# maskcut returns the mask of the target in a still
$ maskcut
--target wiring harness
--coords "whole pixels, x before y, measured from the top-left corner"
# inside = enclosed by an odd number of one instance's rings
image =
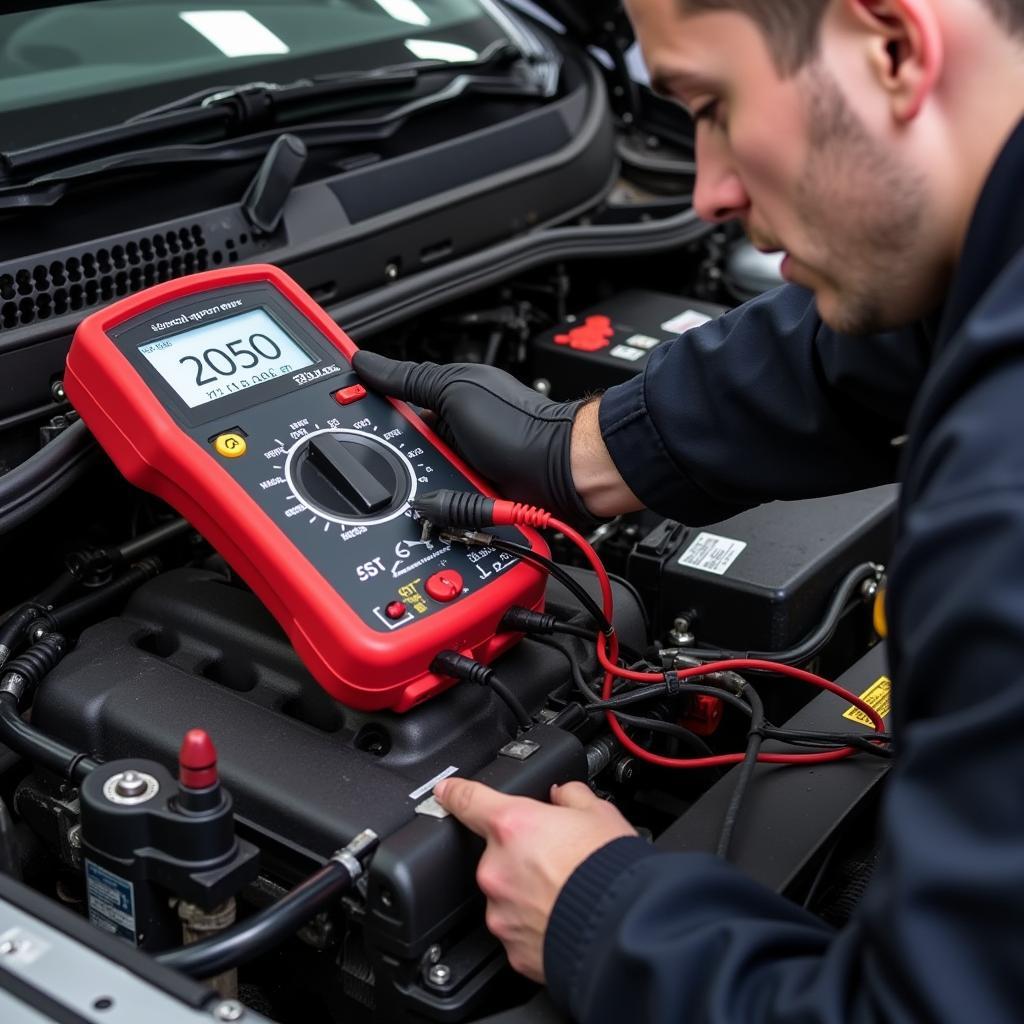
[[[663,768],[699,769],[741,766],[719,837],[718,853],[726,857],[739,809],[756,764],[813,765],[838,761],[861,751],[883,757],[891,756],[891,739],[878,712],[855,694],[829,680],[786,662],[806,659],[822,646],[825,629],[820,629],[782,661],[760,657],[716,657],[726,652],[702,650],[686,651],[693,663],[686,667],[656,670],[642,662],[630,668],[620,664],[620,646],[613,623],[613,597],[608,573],[595,550],[579,532],[541,508],[464,492],[439,491],[417,497],[412,506],[424,521],[426,531],[437,530],[443,540],[508,552],[541,568],[565,585],[592,618],[595,629],[560,622],[554,616],[514,607],[503,617],[503,628],[536,635],[563,633],[594,641],[603,678],[596,694],[566,651],[587,714],[603,714],[612,733],[623,748],[644,761]],[[676,724],[631,715],[625,710],[648,701],[681,695],[709,695],[739,710],[750,720],[745,751],[716,754],[705,748],[688,757],[669,757],[645,748],[625,730],[630,726],[678,735],[689,732]],[[739,673],[792,678],[840,697],[867,716],[874,731],[839,733],[796,732],[773,727],[766,721],[762,701],[748,679]],[[600,604],[560,566],[530,548],[483,531],[503,526],[555,529],[579,548],[597,578],[601,595]],[[830,632],[838,615],[865,576],[861,566],[840,584],[826,617]],[[794,752],[763,751],[762,744],[769,739],[817,749]]]

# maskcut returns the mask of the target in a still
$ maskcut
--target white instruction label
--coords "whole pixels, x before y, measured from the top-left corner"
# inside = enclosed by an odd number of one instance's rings
[[[661,324],[663,330],[677,334],[682,334],[694,328],[709,322],[712,318],[708,315],[692,309],[688,309]]]
[[[702,532],[695,539],[678,560],[678,564],[718,575],[724,575],[736,559],[747,546],[746,542]]]
[[[633,362],[644,357],[645,353],[642,349],[631,347],[627,345],[618,345],[610,349],[609,354],[613,357]]]
[[[441,781],[456,773],[459,769],[455,766],[449,766],[432,778],[409,794],[409,798],[413,800],[417,800],[429,792]]]

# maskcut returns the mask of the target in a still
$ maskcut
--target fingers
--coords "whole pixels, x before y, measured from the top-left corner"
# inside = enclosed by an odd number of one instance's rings
[[[457,778],[450,778],[439,783],[434,790],[435,797],[442,806],[476,834],[486,839],[491,833],[493,820],[510,802],[518,799],[500,793],[481,783]]]
[[[374,391],[429,408],[436,408],[444,375],[443,368],[433,363],[421,363],[393,360],[374,352],[358,350],[353,357],[352,364],[361,380]]]
[[[584,783],[575,781],[559,786],[553,786],[550,794],[552,803],[558,806],[586,810],[603,803]]]

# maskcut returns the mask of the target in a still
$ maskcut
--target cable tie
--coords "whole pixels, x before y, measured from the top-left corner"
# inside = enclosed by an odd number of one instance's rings
[[[664,673],[666,692],[666,696],[677,696],[680,692],[682,688],[682,681],[679,677],[677,672],[673,670],[669,670]]]

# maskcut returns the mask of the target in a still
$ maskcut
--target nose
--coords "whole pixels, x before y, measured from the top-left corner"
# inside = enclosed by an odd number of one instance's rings
[[[748,211],[750,203],[749,197],[737,173],[717,142],[707,138],[708,133],[698,128],[696,144],[696,178],[693,197],[694,212],[703,220],[714,223],[720,223],[740,218]]]

